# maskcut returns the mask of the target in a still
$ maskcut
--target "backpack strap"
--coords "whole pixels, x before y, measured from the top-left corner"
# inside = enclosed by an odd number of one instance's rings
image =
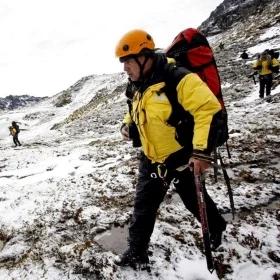
[[[183,77],[191,71],[183,67],[179,67],[173,63],[169,63],[164,66],[164,73],[163,77],[166,85],[162,90],[164,91],[171,105],[172,109],[169,119],[168,118],[167,123],[175,128],[175,138],[178,142],[185,150],[189,154],[191,154],[193,147],[192,142],[193,136],[194,120],[192,115],[187,111],[183,107],[178,100],[177,86]]]
[[[191,73],[189,70],[183,67],[177,67],[175,63],[167,63],[164,67],[164,74],[165,86],[163,89],[171,105],[172,109],[171,115],[170,116],[167,122],[172,126],[176,127],[180,122],[182,119],[186,118],[186,114],[191,116],[183,107],[179,102],[178,100],[177,91],[177,86],[181,80],[186,74]]]
[[[187,111],[183,107],[178,100],[177,90],[177,86],[181,80],[186,74],[191,73],[187,68],[181,67],[177,67],[175,63],[169,64],[164,65],[164,78],[166,86],[163,89],[172,107],[172,111],[167,123],[172,126],[176,128],[176,138],[179,143],[183,146],[187,145],[191,147],[190,139],[184,140],[187,136],[193,136],[194,122],[193,116]],[[208,139],[207,149],[206,152],[209,153],[227,141],[228,137],[227,118],[227,114],[225,109],[222,109],[214,115],[211,124]]]

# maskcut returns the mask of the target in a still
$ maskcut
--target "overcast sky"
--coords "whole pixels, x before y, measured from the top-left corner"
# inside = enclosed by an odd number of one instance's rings
[[[153,37],[157,47],[166,47],[172,40],[178,32],[187,27],[198,27],[223,0],[206,0],[202,1],[188,0],[142,0],[138,1],[126,0],[103,0],[99,1],[85,0],[0,0],[0,32],[1,36],[0,51],[0,96],[27,94],[37,96],[51,96],[67,88],[84,76],[95,74],[122,72],[122,66],[114,56],[115,45],[120,37],[129,30],[137,28],[146,29]]]

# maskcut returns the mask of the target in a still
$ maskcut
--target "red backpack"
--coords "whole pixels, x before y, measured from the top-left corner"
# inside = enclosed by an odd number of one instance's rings
[[[165,52],[167,57],[175,58],[176,62],[176,65],[185,67],[192,72],[197,73],[200,77],[208,86],[218,99],[222,107],[222,110],[218,122],[218,130],[219,132],[216,141],[216,146],[220,146],[228,140],[227,115],[222,95],[220,78],[214,56],[213,52],[205,36],[195,28],[188,28],[179,33]],[[174,101],[171,100],[172,106],[173,108]]]
[[[221,84],[219,75],[213,52],[205,36],[196,29],[192,28],[188,28],[179,33],[175,38],[170,46],[166,49],[166,56],[175,58],[176,62],[181,65],[185,67],[191,71],[197,73],[203,81],[207,83],[208,86],[211,90],[216,96],[224,109],[224,104],[222,95],[221,90]]]
[[[166,56],[174,58],[176,61],[176,65],[186,67],[189,71],[197,73],[200,77],[208,86],[219,101],[223,109],[213,117],[208,139],[208,150],[214,152],[214,161],[220,160],[225,181],[227,185],[233,216],[234,218],[234,205],[233,196],[230,184],[230,180],[226,171],[221,155],[217,150],[217,148],[225,143],[229,158],[231,157],[227,143],[229,137],[227,121],[227,114],[222,95],[220,78],[212,50],[205,36],[196,29],[192,28],[188,28],[179,33],[175,38],[171,44],[166,50]],[[190,118],[190,114],[179,104],[176,93],[177,92],[171,82],[167,78],[167,88],[171,89],[170,92],[166,92],[168,98],[172,106],[172,112],[168,122],[176,127],[176,140],[183,146],[192,147],[192,142],[184,142],[188,133],[192,133],[193,120]],[[214,165],[214,173],[215,181],[217,181],[217,165]],[[168,81],[172,85],[168,87]]]

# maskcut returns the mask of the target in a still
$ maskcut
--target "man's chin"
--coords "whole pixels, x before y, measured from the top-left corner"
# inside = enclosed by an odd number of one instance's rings
[[[130,76],[129,76],[129,78],[132,82],[136,82],[138,80],[134,78]]]
[[[127,74],[129,78],[132,82],[135,82],[139,79],[135,78],[135,76],[128,74]]]

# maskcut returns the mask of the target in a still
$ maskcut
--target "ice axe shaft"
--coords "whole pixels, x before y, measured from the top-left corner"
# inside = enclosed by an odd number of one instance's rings
[[[200,221],[202,229],[203,241],[206,259],[207,264],[207,268],[211,274],[214,270],[214,265],[211,248],[210,241],[210,236],[208,223],[207,218],[206,205],[204,197],[204,189],[201,180],[201,175],[194,175],[195,181],[196,192],[197,196],[199,212],[200,217]]]

